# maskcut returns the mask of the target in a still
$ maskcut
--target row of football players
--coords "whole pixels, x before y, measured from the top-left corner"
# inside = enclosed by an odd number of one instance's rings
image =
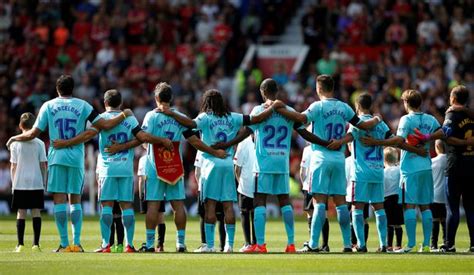
[[[83,142],[96,135],[101,129],[99,143],[102,159],[99,174],[100,185],[102,246],[104,252],[108,252],[113,201],[120,201],[128,244],[126,251],[133,252],[134,214],[130,202],[133,196],[133,154],[129,149],[144,142],[150,143],[145,168],[147,179],[145,187],[147,242],[144,251],[153,251],[158,212],[165,197],[173,207],[177,229],[177,251],[184,252],[186,218],[182,201],[184,197],[184,184],[181,180],[174,186],[157,179],[151,145],[158,142],[171,149],[171,140],[179,141],[182,134],[194,147],[203,152],[200,181],[202,186],[200,197],[204,201],[205,215],[204,229],[207,246],[203,246],[200,252],[214,252],[214,230],[216,219],[216,203],[222,202],[226,235],[226,252],[232,252],[235,229],[233,202],[237,200],[232,159],[234,145],[245,139],[253,132],[255,137],[254,194],[254,217],[256,244],[248,247],[244,252],[266,253],[265,236],[266,209],[265,204],[267,195],[277,195],[280,204],[288,241],[285,252],[295,252],[293,211],[288,194],[288,163],[292,128],[311,143],[310,185],[308,193],[312,194],[314,208],[310,240],[300,252],[319,252],[319,236],[325,222],[327,198],[333,197],[343,237],[344,252],[352,252],[350,216],[345,200],[346,190],[344,144],[353,141],[355,172],[352,179],[354,188],[354,208],[352,212],[359,251],[366,251],[363,234],[363,208],[365,203],[373,203],[380,235],[380,252],[386,251],[386,216],[383,207],[383,168],[382,145],[396,145],[402,148],[401,167],[401,202],[405,206],[404,215],[409,244],[397,252],[408,252],[414,249],[416,232],[416,205],[422,212],[424,242],[420,250],[429,251],[432,215],[429,206],[433,199],[433,179],[431,173],[431,161],[426,152],[431,139],[447,138],[448,144],[460,147],[462,152],[453,161],[473,161],[470,152],[473,139],[466,135],[459,137],[461,126],[446,119],[443,132],[433,117],[420,112],[422,96],[415,90],[405,91],[402,97],[408,115],[402,117],[396,137],[392,135],[380,118],[370,116],[371,98],[365,94],[359,97],[357,108],[360,117],[346,104],[333,98],[334,83],[331,76],[317,76],[317,92],[321,101],[315,102],[303,113],[298,113],[276,99],[278,88],[274,80],[268,79],[262,82],[260,89],[265,103],[255,108],[249,116],[229,112],[220,93],[214,89],[204,93],[200,116],[193,120],[170,108],[172,93],[171,87],[164,83],[158,84],[155,90],[157,109],[148,113],[141,128],[133,117],[127,117],[128,111],[120,113],[121,97],[116,90],[107,91],[104,98],[107,111],[99,117],[86,102],[72,98],[73,81],[68,75],[58,79],[57,86],[59,97],[44,104],[32,129],[12,138],[7,142],[30,140],[49,127],[50,137],[54,144],[48,155],[48,191],[55,194],[55,216],[61,241],[58,251],[83,251],[80,241],[82,210],[78,204],[83,182]],[[456,113],[465,116],[468,91],[461,86],[453,89],[451,101]],[[67,233],[66,194],[70,194],[71,213],[74,241],[70,247]],[[473,192],[466,192],[466,188],[458,188],[448,206],[459,202],[461,194],[465,199]],[[81,133],[86,120],[91,121],[95,127]],[[472,210],[465,202],[468,225],[472,226],[468,212]],[[303,124],[312,123],[312,134],[305,130]],[[349,134],[345,135],[346,122],[352,123]],[[189,129],[198,129],[202,135],[202,141],[197,137],[197,133]],[[459,174],[455,173],[454,184],[460,184]],[[448,207],[450,213],[456,216],[456,209]],[[462,125],[472,127],[472,120]],[[449,249],[455,247],[453,237]]]

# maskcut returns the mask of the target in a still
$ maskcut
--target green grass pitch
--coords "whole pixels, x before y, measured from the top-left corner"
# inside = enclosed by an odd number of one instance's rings
[[[266,255],[220,254],[202,254],[188,253],[184,254],[168,253],[142,254],[95,254],[91,252],[99,245],[99,227],[98,218],[86,218],[83,225],[82,243],[87,253],[69,253],[57,254],[49,252],[59,244],[54,221],[49,217],[44,218],[41,240],[42,253],[34,253],[28,250],[20,254],[11,252],[16,244],[16,226],[14,217],[0,217],[0,274],[111,274],[186,273],[313,273],[318,272],[373,273],[432,272],[449,273],[453,272],[474,273],[474,255],[462,253],[451,255],[413,253],[405,255],[383,254],[370,253],[364,254],[345,254],[337,253],[342,249],[340,230],[336,220],[331,221],[330,246],[333,253],[328,254],[292,255],[277,253],[284,250],[286,243],[286,236],[283,223],[279,220],[270,220],[267,224],[267,246],[270,253]],[[196,219],[188,220],[186,240],[190,252],[199,245],[199,225]],[[168,216],[165,248],[169,253],[175,250],[175,226]],[[301,218],[296,219],[296,242],[299,247],[307,238],[307,222]],[[459,227],[457,242],[457,250],[465,250],[468,246],[468,235],[465,221]],[[138,248],[145,237],[143,215],[137,215],[135,244]],[[377,247],[377,236],[375,224],[371,221],[368,246],[370,252],[374,252]],[[32,238],[31,222],[28,218],[26,226],[25,248],[29,248]],[[236,251],[240,247],[243,241],[242,231],[238,220],[236,236]],[[418,241],[421,241],[421,224],[418,222]]]

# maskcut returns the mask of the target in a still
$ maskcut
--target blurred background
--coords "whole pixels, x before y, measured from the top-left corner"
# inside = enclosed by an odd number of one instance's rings
[[[399,117],[405,113],[399,97],[406,88],[416,88],[423,94],[424,102],[422,109],[442,121],[447,107],[450,88],[461,83],[474,93],[473,1],[411,0],[326,1],[302,0],[210,0],[64,1],[56,0],[0,1],[0,143],[5,144],[9,137],[19,132],[17,125],[22,112],[36,113],[44,102],[56,96],[55,81],[60,74],[72,74],[76,83],[74,95],[89,102],[99,111],[103,111],[103,92],[114,87],[123,94],[124,108],[131,108],[139,121],[154,107],[153,88],[160,81],[170,82],[175,94],[174,105],[192,118],[198,114],[202,92],[214,87],[222,92],[232,110],[246,114],[262,100],[258,88],[263,78],[272,77],[280,84],[280,98],[301,112],[318,99],[315,90],[315,74],[330,74],[336,79],[336,97],[352,104],[359,93],[369,92],[376,100],[374,111],[381,113],[391,128],[396,129]],[[94,214],[96,193],[94,178],[97,140],[87,143],[86,186],[84,196],[85,212]],[[294,134],[291,158],[291,191],[296,212],[301,213],[300,186],[298,175],[300,158],[305,142]],[[11,190],[8,152],[3,144],[0,150],[0,214],[8,214]],[[195,150],[185,145],[184,156],[188,211],[194,215],[197,185],[193,174]],[[136,163],[143,152],[141,147],[136,149]],[[46,210],[51,212],[52,202],[47,201]],[[49,145],[48,136],[42,135],[42,139]]]

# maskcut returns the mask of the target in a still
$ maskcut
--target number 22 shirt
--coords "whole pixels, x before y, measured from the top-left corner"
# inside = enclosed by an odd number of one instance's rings
[[[294,122],[288,119],[277,112],[273,112],[269,118],[261,123],[250,126],[255,135],[255,141],[256,159],[253,170],[254,173],[287,174],[289,173],[289,160],[291,144],[291,136]],[[257,115],[265,110],[264,104],[254,107],[250,115]],[[288,110],[295,111],[291,107],[287,107]]]

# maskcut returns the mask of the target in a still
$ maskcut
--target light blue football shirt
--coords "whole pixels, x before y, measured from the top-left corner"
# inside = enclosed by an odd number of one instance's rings
[[[331,98],[315,102],[309,106],[307,110],[302,113],[306,115],[308,122],[312,122],[312,133],[324,140],[340,139],[346,134],[346,124],[355,117],[355,113],[349,105],[336,99]],[[312,156],[312,162],[317,161],[321,161],[326,159],[331,161],[344,163],[345,161],[344,151],[346,150],[344,145],[340,150],[336,151],[330,150],[323,146],[312,144],[313,155]]]
[[[48,128],[49,137],[51,141],[58,139],[70,139],[81,133],[85,130],[87,121],[93,110],[93,107],[85,101],[80,99],[71,97],[67,98],[62,98],[58,97],[44,103],[40,109],[33,128],[37,128],[43,132]],[[84,144],[79,144],[74,146],[60,149],[56,149],[52,146],[49,146],[48,155],[48,165],[61,165],[80,168],[84,168]],[[90,118],[92,123],[99,119],[99,116],[94,118]]]
[[[162,138],[167,138],[174,142],[181,141],[182,133],[188,129],[180,124],[173,118],[162,113],[152,110],[147,113],[143,121],[142,126],[142,130],[154,136]],[[145,167],[145,172],[148,178],[157,178],[157,172],[155,166],[154,156],[152,146],[153,145],[149,143],[147,151],[147,159]],[[183,116],[186,116],[173,108],[170,109]]]
[[[131,177],[135,174],[133,172],[134,150],[132,149],[127,150],[111,155],[104,151],[107,146],[111,145],[113,140],[119,143],[124,143],[132,139],[134,135],[132,130],[136,131],[139,124],[135,117],[129,116],[118,125],[110,130],[102,130],[99,135],[99,146],[100,156],[99,156],[101,165],[99,169],[99,177]],[[113,118],[122,111],[111,111],[102,113],[100,117],[107,120]]]
[[[194,120],[197,125],[196,129],[200,131],[202,135],[201,140],[202,138],[203,143],[209,146],[219,142],[224,142],[232,140],[237,134],[239,130],[243,125],[244,121],[244,116],[241,114],[232,112],[228,115],[219,117],[211,113],[200,113]],[[204,152],[202,153],[203,158],[216,162],[224,161],[228,162],[230,159],[231,163],[235,150],[233,146],[226,149],[227,155],[226,159],[223,160]]]
[[[351,181],[360,182],[383,183],[384,175],[383,146],[365,146],[360,142],[360,138],[364,136],[370,136],[376,139],[385,139],[391,136],[389,127],[384,122],[380,122],[375,127],[368,131],[359,129],[351,125],[349,131],[352,135],[354,139],[353,142],[353,146],[352,159],[354,163],[354,168],[351,174]],[[361,121],[365,121],[371,119],[373,115],[361,115],[359,117]]]
[[[272,115],[266,120],[261,123],[249,126],[253,130],[255,137],[256,163],[255,161],[253,172],[259,173],[289,174],[289,160],[291,145],[291,136],[294,124],[294,122],[276,112],[272,112]],[[254,107],[251,113],[251,116],[261,114],[265,109],[264,104]],[[294,109],[287,106],[288,110],[294,111]]]
[[[409,134],[414,134],[414,129],[416,128],[420,130],[424,134],[430,134],[436,131],[441,127],[438,121],[431,115],[420,112],[414,112],[403,116],[400,120],[397,132],[397,135],[406,139]],[[431,160],[430,156],[422,157],[414,153],[403,150],[402,149],[400,165],[401,175],[407,175],[422,171],[431,170]],[[429,151],[430,145],[428,141],[424,146],[427,151]]]

